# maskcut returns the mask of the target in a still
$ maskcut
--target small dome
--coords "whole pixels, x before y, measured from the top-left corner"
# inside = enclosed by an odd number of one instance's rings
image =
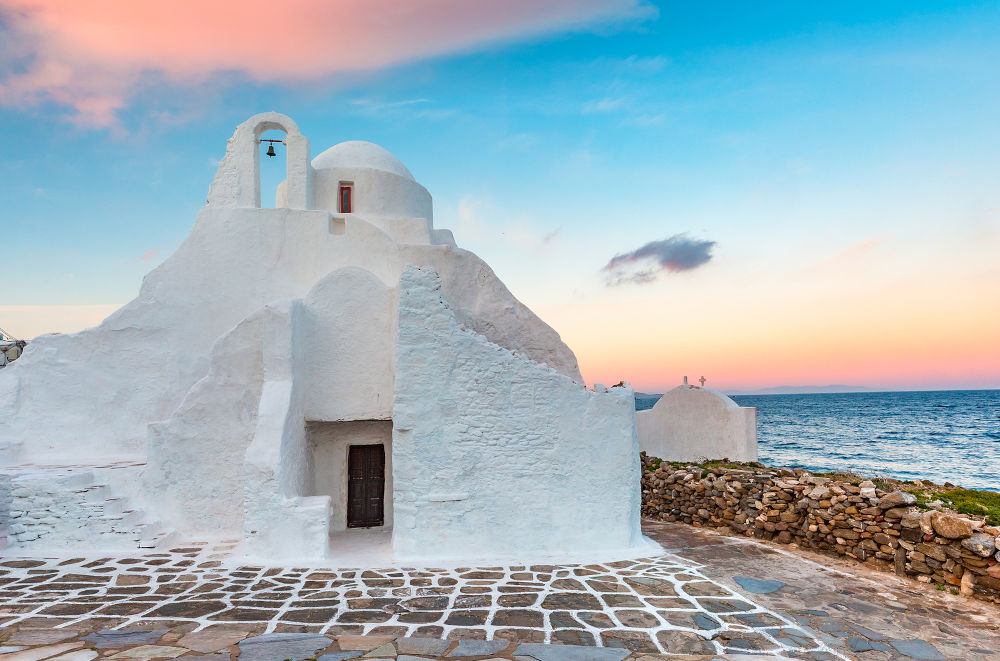
[[[317,170],[324,169],[343,168],[347,169],[358,168],[366,168],[390,172],[411,181],[415,181],[408,169],[394,156],[387,150],[376,144],[365,141],[346,141],[329,148],[317,156],[312,161],[312,167]]]

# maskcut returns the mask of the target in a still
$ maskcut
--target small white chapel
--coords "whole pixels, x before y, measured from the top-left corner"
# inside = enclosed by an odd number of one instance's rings
[[[513,296],[484,261],[456,245],[451,231],[434,227],[431,195],[391,153],[370,142],[343,142],[312,158],[309,141],[289,117],[269,111],[237,126],[190,234],[176,252],[145,277],[137,297],[93,329],[38,337],[0,373],[0,555],[68,553],[81,547],[117,552],[166,547],[187,541],[237,539],[243,556],[264,561],[333,561],[367,539],[380,539],[392,560],[402,562],[638,554],[649,547],[639,528],[640,472],[633,397],[630,387],[586,389],[573,353],[553,330]],[[275,208],[262,208],[260,164],[263,132],[282,131],[288,177],[273,194]]]

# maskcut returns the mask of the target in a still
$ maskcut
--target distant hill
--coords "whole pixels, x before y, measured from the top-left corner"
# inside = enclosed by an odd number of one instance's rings
[[[728,391],[727,394],[732,395],[758,395],[781,394],[807,394],[840,393],[872,392],[873,389],[861,386],[845,385],[832,385],[818,386],[813,385],[809,386],[780,386],[747,391]]]
[[[808,394],[841,393],[873,392],[873,389],[861,386],[843,385],[812,386],[781,386],[765,388],[754,390],[732,390],[724,391],[728,395],[760,395],[783,394]],[[634,392],[636,400],[646,400],[651,399],[655,401],[661,397],[663,393],[656,393]]]

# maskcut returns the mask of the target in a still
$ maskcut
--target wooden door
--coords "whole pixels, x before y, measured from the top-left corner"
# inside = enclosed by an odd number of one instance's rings
[[[370,527],[384,525],[384,510],[383,505],[385,482],[385,468],[384,445],[376,445],[349,446],[348,477],[348,506],[347,527]]]

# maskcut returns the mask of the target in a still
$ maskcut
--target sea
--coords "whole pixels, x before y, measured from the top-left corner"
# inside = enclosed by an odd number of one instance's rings
[[[757,408],[759,461],[767,466],[799,468],[815,471],[848,471],[862,476],[930,480],[939,484],[949,482],[966,488],[1000,490],[1000,390],[876,392],[771,395],[732,395],[737,404]],[[652,407],[656,398],[637,398],[637,411]]]

